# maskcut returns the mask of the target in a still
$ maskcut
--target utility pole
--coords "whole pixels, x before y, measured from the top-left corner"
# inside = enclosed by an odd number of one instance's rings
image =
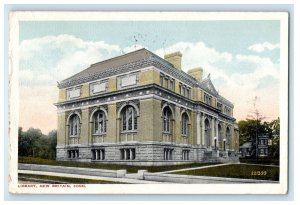
[[[254,114],[249,116],[253,119],[255,119],[256,123],[254,124],[256,124],[255,135],[255,152],[256,164],[258,161],[258,129],[259,129],[258,125],[259,121],[263,120],[265,117],[261,115],[261,114],[257,108],[256,105],[256,101],[257,103],[258,98],[256,95],[253,100],[253,111],[250,113]]]

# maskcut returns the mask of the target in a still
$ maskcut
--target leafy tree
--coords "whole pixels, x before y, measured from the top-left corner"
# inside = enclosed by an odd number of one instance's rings
[[[269,124],[271,131],[271,137],[272,143],[269,148],[269,154],[275,158],[279,158],[280,148],[280,119],[278,118],[275,120],[274,120],[270,123]]]
[[[20,129],[19,127],[19,135],[18,148],[19,156],[27,156],[43,158],[48,159],[55,159],[56,155],[56,148],[57,132],[56,130],[50,131],[48,135],[44,135],[39,129],[30,128],[26,131],[24,132],[21,127]]]

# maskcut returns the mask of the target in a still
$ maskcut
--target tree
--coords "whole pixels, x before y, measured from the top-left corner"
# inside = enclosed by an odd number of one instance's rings
[[[260,120],[248,119],[246,119],[238,122],[239,132],[240,140],[239,138],[240,144],[240,145],[244,144],[246,142],[251,142],[252,150],[251,155],[252,157],[256,157],[257,149],[256,150],[257,139],[257,135],[261,135],[266,134],[266,124],[261,122]]]
[[[56,156],[57,132],[56,130],[52,130],[48,135],[44,135],[39,129],[30,128],[26,131],[24,132],[21,127],[20,129],[19,127],[19,135],[18,148],[19,156],[26,156],[43,158],[48,159],[55,159]]]
[[[278,117],[277,119],[272,121],[269,125],[271,130],[271,140],[272,144],[269,147],[269,152],[270,156],[274,157],[275,158],[279,158],[280,150],[280,120]]]

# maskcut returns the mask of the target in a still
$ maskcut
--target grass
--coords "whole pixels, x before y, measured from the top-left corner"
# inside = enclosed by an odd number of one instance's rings
[[[173,174],[191,175],[206,176],[222,177],[235,178],[258,179],[259,180],[268,180],[279,181],[279,167],[262,166],[258,165],[233,164],[235,165],[228,165],[208,168],[195,170],[184,171],[172,173]],[[260,175],[257,174],[260,173]]]
[[[40,182],[44,181],[47,183],[52,181],[64,183],[77,184],[121,184],[121,182],[108,181],[102,180],[83,179],[77,178],[64,177],[54,176],[42,175],[28,174],[18,174],[19,179],[27,181],[40,181]]]
[[[138,170],[144,169],[149,171],[150,172],[159,172],[173,170],[188,168],[198,167],[203,166],[212,165],[212,163],[196,163],[184,165],[180,165],[158,166],[140,166],[122,165],[102,164],[82,162],[78,162],[60,161],[46,159],[27,157],[20,157],[19,156],[18,163],[33,164],[40,164],[58,166],[76,167],[89,168],[104,169],[117,170],[122,169],[126,169],[128,173],[137,173]]]
[[[240,158],[240,162],[243,163],[261,164],[270,165],[279,165],[279,159],[271,158],[258,158],[258,161],[255,160],[257,159],[251,158]]]

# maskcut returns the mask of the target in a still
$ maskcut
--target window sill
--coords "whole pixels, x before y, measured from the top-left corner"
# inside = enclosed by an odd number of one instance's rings
[[[79,135],[71,135],[73,136],[68,136],[71,138],[79,138]]]
[[[137,133],[137,130],[134,130],[130,131],[122,131],[121,134],[133,134]]]
[[[108,133],[95,133],[93,134],[91,135],[93,136],[104,136]]]

